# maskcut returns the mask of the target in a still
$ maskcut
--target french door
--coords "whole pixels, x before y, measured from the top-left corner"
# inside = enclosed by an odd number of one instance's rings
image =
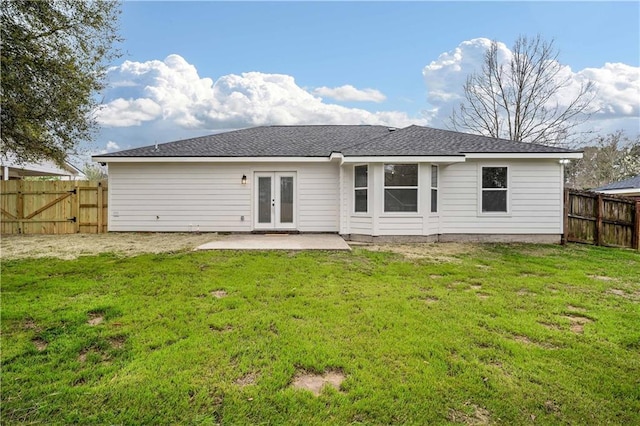
[[[258,230],[288,230],[296,228],[296,172],[256,172],[254,176],[255,200],[254,228]]]

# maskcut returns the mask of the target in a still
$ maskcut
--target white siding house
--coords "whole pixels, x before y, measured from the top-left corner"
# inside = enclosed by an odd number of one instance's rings
[[[568,159],[581,157],[579,152],[413,126],[398,130],[377,126],[270,126],[243,130],[94,157],[95,161],[109,163],[109,231],[192,232],[314,232],[339,233],[347,238],[434,241],[468,240],[495,241],[558,241],[563,231],[563,163]]]

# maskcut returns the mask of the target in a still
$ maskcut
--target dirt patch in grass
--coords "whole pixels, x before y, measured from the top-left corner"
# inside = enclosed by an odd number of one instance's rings
[[[337,390],[339,390],[341,384],[345,378],[344,374],[341,371],[331,370],[322,375],[309,373],[304,371],[299,372],[295,377],[291,385],[294,389],[310,390],[314,395],[318,396],[324,387],[328,385],[333,387]]]
[[[212,291],[211,294],[212,296],[219,299],[227,296],[227,292],[223,290],[214,290],[216,291]]]
[[[99,313],[90,313],[89,316],[87,323],[92,326],[95,326],[102,323],[104,319],[103,315]]]
[[[522,297],[527,296],[534,296],[537,294],[526,289],[522,288],[523,289],[518,290],[517,295]]]
[[[489,411],[484,408],[468,402],[464,404],[471,410],[457,410],[451,409],[449,412],[449,420],[456,423],[460,423],[468,425],[486,425],[491,424],[491,417]]]
[[[640,300],[640,291],[634,291],[633,293],[629,293],[621,289],[612,288],[612,289],[607,290],[607,293],[627,299],[635,301]]]
[[[35,321],[31,318],[27,318],[24,322],[23,325],[23,329],[26,330],[40,330],[40,329]]]
[[[513,334],[512,339],[522,344],[535,346],[546,349],[557,349],[557,346],[554,345],[549,343],[535,341],[530,339],[529,337],[522,335],[514,335]]]
[[[526,336],[520,335],[514,335],[513,338],[513,340],[517,341],[517,342],[531,345],[535,343]]]
[[[38,351],[42,352],[43,351],[48,347],[48,342],[41,338],[36,338],[32,340],[32,342]]]
[[[475,290],[480,290],[482,287],[482,285],[478,284],[472,284],[470,287],[470,289]]]
[[[598,275],[588,275],[588,277],[594,279],[604,281],[615,281],[616,279],[611,277]]]
[[[430,296],[427,296],[427,297],[423,299],[425,303],[430,304],[438,302],[440,300],[436,297]]]
[[[237,379],[234,383],[239,386],[242,387],[255,384],[256,381],[258,376],[256,373],[249,373]]]
[[[593,322],[592,320],[583,316],[570,314],[570,315],[563,316],[570,321],[570,330],[577,334],[582,334],[584,331],[584,326],[589,323]]]
[[[222,325],[224,326],[216,325],[210,325],[209,327],[211,331],[216,332],[229,332],[233,330],[233,327],[230,325]]]
[[[573,311],[581,312],[585,312],[588,310],[585,308],[572,305],[567,305],[567,309]]]
[[[479,299],[484,300],[490,298],[490,295],[486,293],[479,292],[475,294]]]
[[[30,258],[39,258],[50,257],[68,260],[87,255],[95,255],[101,253],[114,253],[125,256],[133,256],[144,253],[158,253],[179,251],[195,249],[199,245],[219,239],[216,234],[176,233],[110,233],[106,234],[79,234],[57,235],[3,235],[0,244],[3,260]]]
[[[558,324],[546,322],[539,322],[539,324],[546,328],[550,330],[561,330],[561,328]]]
[[[374,244],[360,246],[364,249],[371,251],[380,251],[397,253],[409,259],[423,259],[435,262],[460,262],[457,256],[472,253],[478,250],[478,246],[471,244],[447,243],[412,243],[410,244]]]
[[[123,336],[117,336],[109,338],[109,342],[112,348],[117,349],[121,349],[125,346],[126,338]]]

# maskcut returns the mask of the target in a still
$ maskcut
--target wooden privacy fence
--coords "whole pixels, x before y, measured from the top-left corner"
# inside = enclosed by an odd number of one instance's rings
[[[33,181],[12,180],[0,182],[1,198],[1,233],[6,234],[59,234],[82,233],[102,233],[107,232],[107,220],[108,216],[107,195],[108,190],[106,181],[99,182],[83,181]]]
[[[565,207],[564,241],[592,244],[604,246],[621,247],[640,249],[640,201],[630,198],[591,192],[572,190],[565,190]]]

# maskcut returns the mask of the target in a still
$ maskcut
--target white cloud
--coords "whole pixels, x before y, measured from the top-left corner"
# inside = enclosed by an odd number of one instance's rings
[[[132,147],[209,134],[216,131],[270,124],[378,124],[399,127],[415,124],[445,127],[451,111],[462,99],[462,87],[468,74],[478,69],[491,42],[483,37],[462,42],[452,50],[444,53],[422,69],[427,94],[423,117],[412,117],[401,111],[371,111],[359,108],[350,108],[325,101],[322,97],[345,101],[384,101],[385,95],[374,89],[359,89],[350,85],[332,88],[324,86],[309,90],[300,87],[291,75],[255,72],[223,75],[215,79],[200,76],[198,70],[179,55],[171,55],[164,59],[144,62],[127,61],[109,70],[110,87],[105,94],[106,104],[96,112],[98,121],[103,127],[99,139],[104,150],[117,150],[121,146]],[[618,63],[608,63],[599,68],[589,68],[575,72],[565,66],[563,71],[572,83],[561,96],[567,98],[583,83],[590,79],[599,90],[593,105],[595,112],[588,123],[589,129],[604,132],[624,128],[635,134],[640,133],[640,68]],[[512,54],[505,44],[499,43],[499,54],[506,59]]]
[[[369,88],[362,89],[358,89],[351,85],[344,85],[336,88],[322,87],[317,88],[312,92],[317,95],[331,98],[340,101],[345,101],[374,102],[379,103],[386,100],[386,96],[378,90]]]
[[[288,75],[251,72],[225,75],[216,80],[200,77],[195,67],[178,55],[170,55],[163,61],[134,62],[128,61],[109,70],[110,85],[119,96],[107,103],[98,113],[98,120],[105,127],[123,127],[138,126],[145,122],[149,125],[166,127],[168,123],[186,130],[202,130],[210,132],[215,130],[274,124],[380,124],[400,127],[415,123],[424,125],[424,119],[409,117],[406,113],[394,111],[371,112],[363,109],[349,108],[334,104],[326,103],[319,97],[297,85],[293,77]],[[365,96],[383,100],[384,95],[372,89],[359,90],[349,86],[342,86],[344,95]]]
[[[142,122],[154,120],[162,115],[162,108],[152,100],[147,98],[133,99],[126,100],[119,98],[99,108],[97,115],[97,120],[101,125],[111,127],[120,127],[139,126]]]
[[[106,145],[107,152],[108,151],[115,151],[120,149],[120,147],[116,142],[112,141],[108,141]]]
[[[640,68],[618,63],[608,63],[600,68],[587,68],[577,72],[572,71],[570,67],[564,65],[561,76],[568,78],[570,83],[554,100],[561,104],[568,101],[577,94],[580,86],[588,81],[593,81],[597,89],[597,93],[592,105],[593,116],[583,126],[585,130],[593,130],[601,132],[607,132],[622,128],[633,134],[639,133],[638,122],[640,118]],[[437,59],[423,68],[423,75],[427,90],[427,100],[429,104],[426,112],[432,126],[443,127],[447,125],[450,114],[463,98],[463,86],[467,76],[481,67],[485,53],[491,43],[490,39],[478,38],[460,43],[455,49],[441,54]],[[498,52],[505,63],[511,56],[511,51],[504,43],[498,43]]]
[[[598,95],[595,101],[594,109],[596,110],[596,115],[605,117],[640,116],[640,67],[634,67],[621,63],[606,63],[602,68],[587,68],[577,73],[576,77],[585,81],[590,80],[594,82],[598,91]]]

